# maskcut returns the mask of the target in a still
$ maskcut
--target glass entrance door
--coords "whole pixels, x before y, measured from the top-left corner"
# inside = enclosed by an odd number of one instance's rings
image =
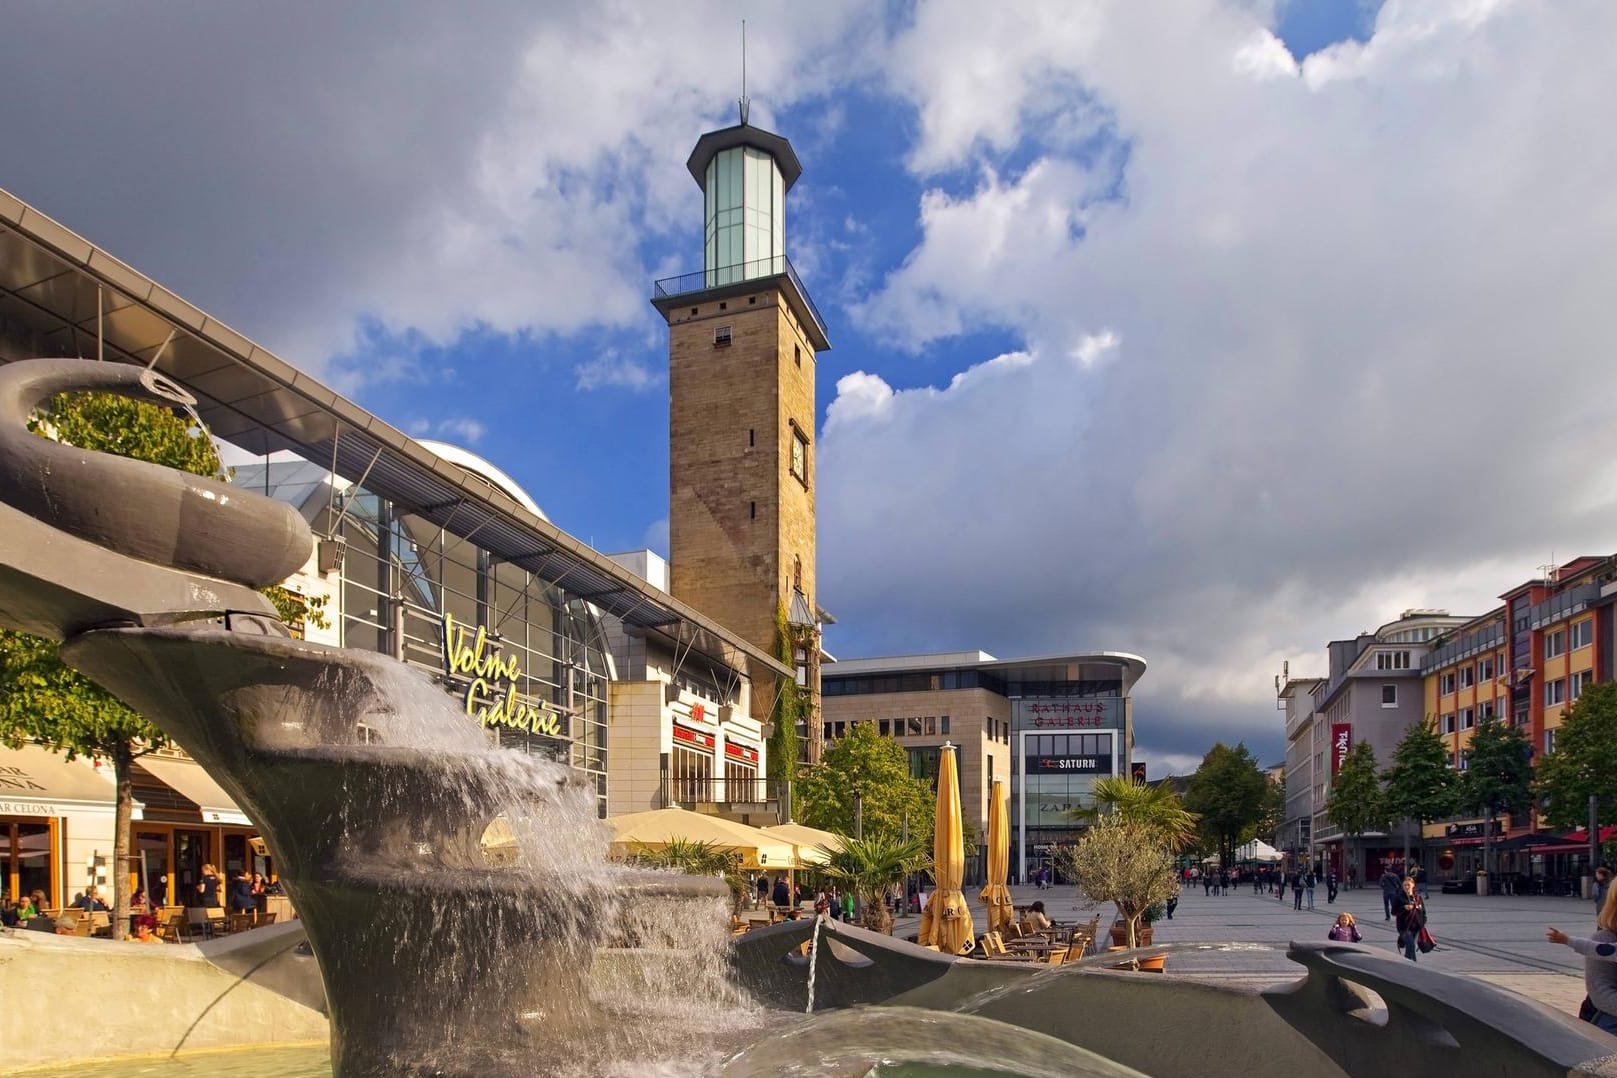
[[[199,902],[198,885],[202,878],[202,866],[213,861],[212,840],[212,831],[188,830],[176,828],[174,832],[174,869],[176,902],[188,906],[196,906]]]

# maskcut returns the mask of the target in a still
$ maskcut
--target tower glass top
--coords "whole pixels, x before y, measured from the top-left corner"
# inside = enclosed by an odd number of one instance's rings
[[[785,269],[784,230],[784,194],[787,185],[773,155],[747,144],[721,149],[708,161],[703,182],[705,208],[704,231],[704,275],[707,288],[784,273]]]

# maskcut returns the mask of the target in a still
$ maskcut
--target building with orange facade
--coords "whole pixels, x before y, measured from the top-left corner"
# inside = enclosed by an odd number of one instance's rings
[[[1471,737],[1479,724],[1494,717],[1512,722],[1526,733],[1536,756],[1555,751],[1557,733],[1568,709],[1590,684],[1613,678],[1613,605],[1617,603],[1617,556],[1579,557],[1502,594],[1502,605],[1454,629],[1436,642],[1421,664],[1425,711],[1449,749],[1453,766],[1464,771]],[[1576,874],[1587,848],[1576,844],[1528,844],[1537,831],[1536,811],[1499,820],[1493,828],[1501,847],[1495,871],[1508,877],[1567,878]],[[1463,877],[1481,867],[1484,820],[1474,816],[1427,825],[1423,835],[1437,874]]]

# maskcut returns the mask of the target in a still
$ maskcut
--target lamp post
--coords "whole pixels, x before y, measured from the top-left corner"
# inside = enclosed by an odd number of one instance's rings
[[[863,838],[862,829],[863,805],[861,788],[856,786],[852,789],[855,816],[854,823],[855,838],[859,840]]]

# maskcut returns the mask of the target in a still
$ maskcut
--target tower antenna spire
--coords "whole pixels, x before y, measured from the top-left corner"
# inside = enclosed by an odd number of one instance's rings
[[[750,103],[746,90],[746,19],[741,19],[741,96],[738,100],[740,125],[745,127],[748,123],[749,107]]]

